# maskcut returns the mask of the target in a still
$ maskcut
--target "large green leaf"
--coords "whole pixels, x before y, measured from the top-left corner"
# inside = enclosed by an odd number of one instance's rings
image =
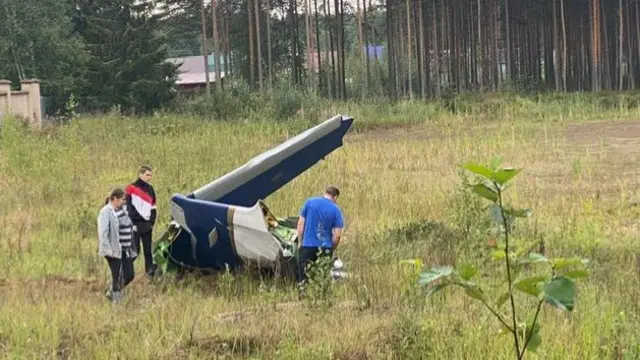
[[[514,284],[514,287],[518,290],[524,293],[534,296],[539,296],[542,291],[542,287],[543,283],[547,280],[547,276],[536,276],[528,278],[519,281]]]
[[[517,175],[517,174],[521,172],[521,169],[510,168],[506,168],[496,172],[494,175],[494,181],[499,184],[502,185],[506,184],[508,182]]]
[[[492,180],[494,177],[494,172],[490,169],[484,166],[477,164],[472,163],[468,163],[463,166],[463,168],[475,174],[486,178]]]
[[[477,184],[472,186],[472,191],[478,195],[484,198],[493,202],[497,202],[498,200],[498,193],[494,190],[483,184]]]
[[[461,278],[466,281],[467,281],[473,278],[476,274],[478,270],[474,265],[467,263],[466,263],[462,265],[457,269],[460,277]]]
[[[432,282],[438,279],[452,275],[454,271],[452,267],[448,266],[442,267],[435,267],[427,271],[421,273],[419,283],[421,285],[427,285]]]
[[[575,284],[572,279],[565,276],[560,276],[553,279],[547,283],[544,289],[545,297],[546,302],[563,310],[568,311],[574,310]]]

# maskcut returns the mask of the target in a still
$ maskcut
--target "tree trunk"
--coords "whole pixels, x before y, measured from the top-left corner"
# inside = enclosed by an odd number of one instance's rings
[[[306,84],[309,89],[311,88],[313,75],[312,74],[312,59],[311,55],[313,54],[313,50],[311,46],[310,16],[310,0],[305,0],[304,6],[305,18],[305,31],[306,51],[307,75],[307,79]]]
[[[318,65],[318,82],[319,82],[318,86],[321,90],[323,85],[323,80],[321,75],[322,73],[322,63],[321,59],[320,40],[319,14],[318,9],[318,0],[314,0],[315,25],[316,46]]]
[[[407,14],[406,18],[407,24],[407,69],[408,93],[410,101],[413,99],[412,76],[412,62],[411,29],[410,20],[411,16],[410,1],[406,0],[406,10]]]
[[[341,47],[341,72],[342,78],[341,82],[342,88],[342,99],[345,100],[347,99],[346,85],[345,66],[345,37],[344,14],[344,0],[340,0],[340,33],[341,41],[340,40]]]
[[[220,53],[218,29],[217,8],[216,0],[211,0],[211,7],[213,39],[213,45],[214,49],[213,52],[215,75],[215,82],[214,87],[215,91],[221,91],[221,80],[220,57]]]
[[[633,58],[634,53],[631,40],[633,36],[631,30],[631,19],[632,15],[628,14],[631,9],[631,0],[626,0],[627,10],[627,16],[625,17],[627,38],[626,36],[627,48],[627,68],[628,86],[629,90],[635,89],[635,79],[634,66],[635,62]]]
[[[268,65],[268,85],[270,89],[273,87],[273,73],[272,50],[272,43],[271,20],[271,13],[270,0],[265,0],[266,8],[266,12],[267,16],[266,16],[268,51],[268,55],[267,53],[268,59],[267,58]]]
[[[424,23],[424,9],[422,5],[421,1],[417,1],[418,7],[418,16],[419,22],[418,26],[419,30],[420,68],[421,72],[420,76],[421,84],[421,88],[420,92],[422,100],[426,99],[427,89],[427,70],[428,62],[427,62],[425,38],[424,34],[425,30]]]
[[[337,92],[338,98],[342,99],[343,93],[343,87],[342,60],[342,35],[340,19],[340,13],[339,0],[334,0],[334,10],[335,22],[337,29],[336,28],[337,52]]]
[[[292,75],[292,83],[297,86],[298,83],[298,76],[297,45],[296,22],[297,12],[295,7],[296,5],[296,0],[289,0],[289,25],[290,35],[291,51],[292,69],[291,67]]]
[[[232,70],[232,58],[230,48],[231,48],[230,43],[230,22],[231,16],[228,5],[228,0],[225,3],[225,25],[224,23],[225,29],[225,77],[227,78],[232,75],[233,71]]]
[[[591,74],[592,78],[592,91],[600,91],[600,83],[599,79],[600,75],[600,56],[599,21],[599,7],[598,0],[591,0],[591,15],[592,43],[592,70]]]
[[[205,73],[205,84],[207,97],[209,97],[211,93],[210,88],[210,81],[208,67],[208,49],[206,31],[206,20],[205,13],[206,9],[205,7],[204,0],[201,0],[201,31],[203,47],[203,53],[204,51],[203,57]]]
[[[499,1],[495,0],[494,12],[493,21],[494,19],[493,30],[494,35],[493,37],[495,58],[494,59],[494,67],[496,74],[496,82],[495,86],[497,90],[501,87],[502,77],[502,62],[499,49],[499,35],[501,32],[499,25]]]
[[[331,71],[327,71],[327,81],[329,96],[329,98],[333,99],[335,93],[334,89],[335,83],[335,66],[333,52],[333,41],[331,23],[329,23],[328,27],[328,31],[325,32],[327,49],[327,61],[329,61],[331,65]],[[330,6],[330,0],[324,0],[325,20],[329,22],[331,21]]]
[[[618,91],[622,91],[624,86],[623,81],[624,81],[623,66],[623,50],[624,52],[623,43],[624,45],[623,36],[623,13],[622,0],[619,0],[619,31],[618,62]]]
[[[565,13],[564,9],[565,5],[564,4],[565,0],[560,0],[561,12],[562,29],[563,43],[563,54],[562,58],[563,62],[562,69],[562,79],[563,89],[565,93],[567,90],[567,75],[568,53],[568,49],[566,27]]]
[[[263,73],[261,43],[261,39],[260,32],[261,34],[260,21],[260,0],[254,0],[255,12],[254,14],[255,18],[256,40],[257,54],[257,59],[258,81],[258,89],[262,91],[263,85]]]
[[[358,28],[358,56],[360,59],[360,65],[363,67],[360,70],[360,79],[361,77],[360,85],[362,89],[360,92],[360,94],[364,100],[366,92],[366,86],[365,84],[366,80],[364,70],[365,66],[365,54],[366,50],[364,46],[364,41],[362,31],[362,13],[360,10],[360,0],[356,0],[356,24]]]
[[[365,83],[366,93],[369,93],[369,85],[371,80],[370,77],[370,65],[369,44],[370,46],[369,39],[369,26],[367,14],[367,5],[366,0],[362,0],[364,22],[363,37],[365,49],[365,66],[366,72]]]
[[[600,6],[600,19],[602,19],[602,25],[603,31],[604,47],[605,51],[601,54],[604,56],[604,70],[601,75],[601,79],[602,85],[606,90],[613,90],[612,81],[612,76],[611,72],[612,63],[610,53],[616,51],[615,45],[615,41],[611,42],[609,36],[609,28],[608,28],[606,12],[604,8],[604,4],[600,1],[599,8]],[[613,42],[613,49],[611,47]]]
[[[433,5],[433,30],[435,65],[435,80],[436,84],[435,89],[435,94],[436,98],[441,98],[440,80],[441,82],[440,61],[440,55],[438,47],[438,37],[437,26],[438,28],[437,19],[437,13],[436,8],[437,0],[433,0],[432,7]]]
[[[440,19],[439,23],[440,27],[440,35],[439,37],[441,41],[439,45],[440,52],[438,56],[442,55],[440,63],[441,69],[441,78],[444,74],[447,84],[451,83],[450,82],[449,69],[448,65],[449,55],[447,45],[447,40],[448,38],[446,28],[447,19],[445,11],[446,11],[446,1],[442,1],[440,4]],[[448,54],[445,59],[444,54]],[[435,16],[439,16],[436,13]]]
[[[389,94],[393,101],[397,100],[396,83],[395,68],[395,64],[394,47],[395,43],[393,35],[393,7],[392,0],[386,0],[386,15],[387,37],[388,70],[389,74]]]
[[[558,93],[561,89],[560,76],[561,76],[560,67],[560,58],[559,39],[557,15],[557,0],[553,0],[552,4],[553,8],[553,15],[552,19],[553,23],[553,58],[555,81],[555,88]]]
[[[507,70],[506,71],[506,78],[511,80],[512,73],[511,50],[510,24],[509,9],[509,0],[504,0],[505,14],[505,25],[506,33],[505,38],[506,66]]]
[[[249,47],[249,52],[250,74],[250,79],[249,84],[252,89],[255,83],[255,65],[254,44],[253,40],[254,36],[253,27],[254,22],[253,21],[253,17],[252,0],[247,0],[248,18]]]
[[[638,58],[635,59],[637,59],[636,66],[640,66],[640,2],[636,2],[636,25],[635,23],[637,42],[637,46]]]
[[[477,42],[474,47],[477,59],[477,63],[475,64],[475,68],[477,75],[476,81],[479,91],[483,91],[484,84],[483,80],[484,72],[484,58],[483,53],[484,51],[482,39],[482,16],[483,14],[482,9],[481,0],[477,0],[477,31],[476,40]]]

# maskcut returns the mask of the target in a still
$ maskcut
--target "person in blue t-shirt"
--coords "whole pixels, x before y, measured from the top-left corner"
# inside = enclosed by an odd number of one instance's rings
[[[344,225],[344,221],[341,209],[336,203],[340,193],[339,189],[334,186],[329,186],[325,189],[324,196],[311,197],[305,202],[301,210],[297,226],[297,233],[299,244],[298,283],[306,282],[307,278],[306,274],[308,265],[317,261],[319,256],[333,257],[333,253],[340,242]]]

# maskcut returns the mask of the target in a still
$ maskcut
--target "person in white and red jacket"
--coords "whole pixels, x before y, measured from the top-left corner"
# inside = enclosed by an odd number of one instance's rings
[[[126,205],[129,216],[133,224],[134,236],[133,243],[139,255],[141,252],[140,242],[144,248],[145,272],[148,277],[152,278],[155,272],[156,268],[154,264],[151,250],[152,242],[152,233],[156,220],[156,196],[154,188],[150,183],[152,176],[152,170],[150,166],[144,165],[140,167],[138,174],[138,179],[127,186],[125,190],[127,197]]]

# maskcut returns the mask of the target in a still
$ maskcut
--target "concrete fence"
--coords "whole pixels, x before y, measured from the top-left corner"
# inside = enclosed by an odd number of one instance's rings
[[[21,80],[21,90],[15,91],[11,91],[11,82],[7,80],[0,80],[0,124],[4,117],[12,115],[25,119],[32,126],[38,128],[42,128],[41,96],[40,93],[40,84],[39,80]]]

